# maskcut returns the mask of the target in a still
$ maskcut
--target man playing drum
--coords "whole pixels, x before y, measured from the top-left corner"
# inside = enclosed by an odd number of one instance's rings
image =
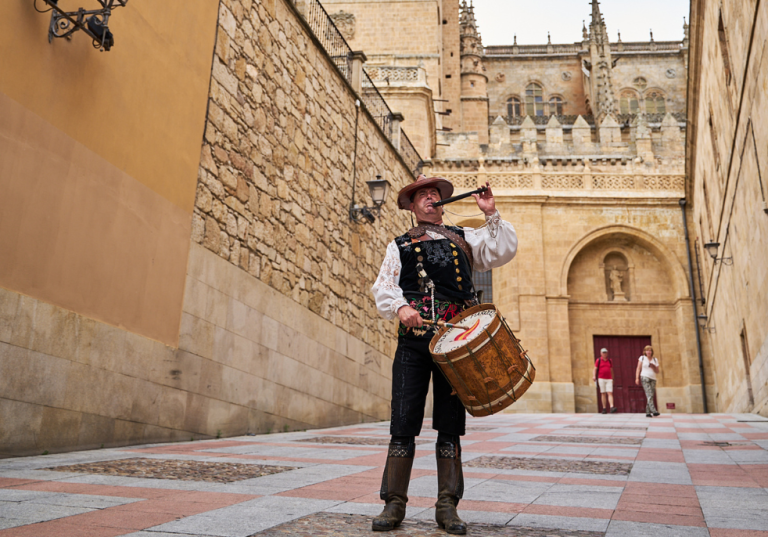
[[[380,495],[386,504],[382,513],[372,521],[373,531],[388,531],[398,526],[405,517],[407,493],[415,450],[415,438],[421,431],[430,378],[433,383],[433,429],[438,431],[436,446],[438,489],[435,517],[439,526],[452,534],[466,534],[467,526],[458,516],[456,508],[463,494],[460,437],[465,434],[466,413],[459,399],[433,361],[428,345],[437,328],[423,324],[424,319],[448,321],[476,302],[471,270],[486,271],[509,262],[517,251],[517,237],[513,225],[500,219],[491,189],[473,196],[486,218],[486,224],[477,229],[443,226],[443,208],[431,205],[452,195],[453,185],[443,178],[427,178],[422,175],[417,181],[403,188],[398,195],[398,207],[413,212],[418,226],[389,243],[378,277],[372,289],[380,315],[386,319],[399,318],[398,344],[393,364],[390,442]]]

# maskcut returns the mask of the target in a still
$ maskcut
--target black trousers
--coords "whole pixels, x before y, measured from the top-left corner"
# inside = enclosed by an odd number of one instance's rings
[[[465,434],[466,414],[465,410],[457,395],[451,395],[452,389],[437,365],[433,362],[429,349],[429,337],[400,336],[393,364],[391,418],[390,434],[394,436],[418,436],[421,432],[430,377],[433,383],[433,429],[443,433],[460,436]]]

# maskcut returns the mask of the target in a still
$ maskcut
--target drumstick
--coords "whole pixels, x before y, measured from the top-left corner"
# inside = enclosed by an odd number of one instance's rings
[[[438,321],[434,322],[430,320],[422,319],[422,322],[429,325],[445,326],[449,328],[457,328],[465,330],[468,330],[472,327],[468,327],[455,324],[449,323],[442,321]]]

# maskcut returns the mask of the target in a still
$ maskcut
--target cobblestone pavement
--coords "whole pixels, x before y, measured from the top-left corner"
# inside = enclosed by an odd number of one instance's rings
[[[666,415],[651,419],[631,414],[600,415],[566,414],[532,415],[506,414],[472,419],[463,443],[465,494],[458,508],[474,536],[579,537],[615,536],[768,537],[768,421],[750,414]],[[387,423],[374,423],[314,431],[109,449],[0,460],[0,537],[107,537],[129,535],[136,537],[234,537],[300,535],[345,537],[371,535],[370,519],[382,510],[378,492],[386,453]],[[433,507],[437,490],[434,453],[435,434],[427,423],[416,450],[406,522],[389,535],[431,537],[446,534],[435,525]]]

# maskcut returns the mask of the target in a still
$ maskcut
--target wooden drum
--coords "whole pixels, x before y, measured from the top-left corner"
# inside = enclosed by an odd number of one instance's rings
[[[450,321],[452,326],[442,326],[432,339],[429,348],[433,358],[471,416],[487,416],[503,410],[522,396],[531,385],[535,377],[535,369],[531,361],[501,315],[493,304],[483,304],[467,309]]]

